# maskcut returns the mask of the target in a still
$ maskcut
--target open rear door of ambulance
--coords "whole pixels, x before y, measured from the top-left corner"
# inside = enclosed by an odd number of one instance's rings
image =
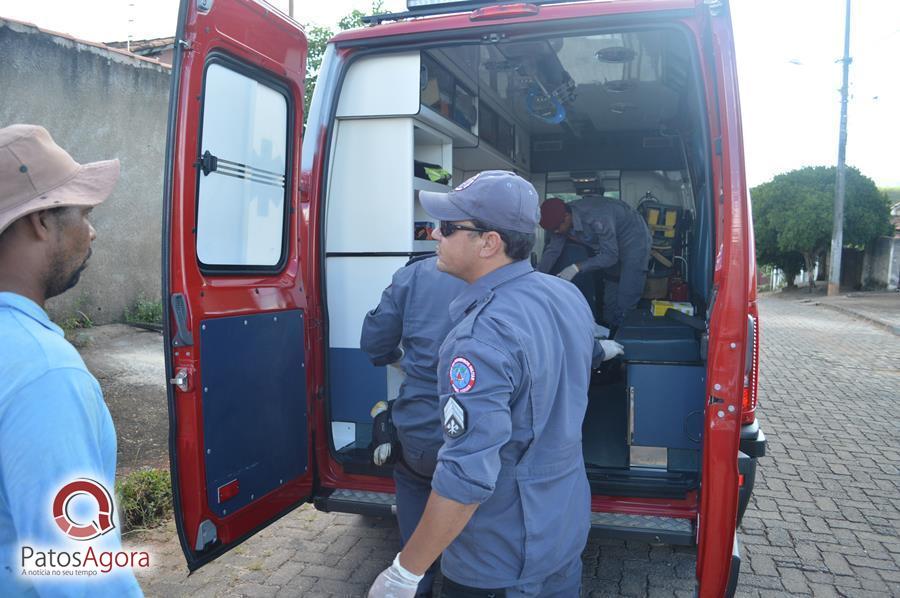
[[[742,398],[745,376],[749,375],[746,351],[751,351],[752,335],[748,331],[750,285],[753,268],[752,224],[747,194],[736,65],[730,10],[727,1],[704,0],[707,9],[698,25],[703,37],[703,59],[711,141],[715,150],[712,161],[716,223],[714,295],[709,322],[707,389],[708,402],[705,415],[701,497],[698,531],[697,574],[700,598],[715,598],[734,595],[741,561],[736,525],[739,486],[742,482],[738,469]]]
[[[312,348],[305,333],[308,308],[300,260],[297,174],[300,160],[303,96],[307,42],[301,27],[272,7],[254,0],[181,0],[170,102],[164,194],[163,253],[163,300],[168,308],[164,325],[170,425],[170,458],[177,529],[191,571],[219,556],[307,499],[313,487],[313,463],[309,427],[307,366]]]

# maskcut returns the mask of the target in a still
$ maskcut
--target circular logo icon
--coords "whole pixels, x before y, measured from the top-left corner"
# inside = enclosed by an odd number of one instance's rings
[[[474,386],[476,379],[476,374],[475,369],[471,362],[461,357],[457,357],[452,362],[450,368],[450,376],[451,384],[456,391],[462,393],[470,391]]]
[[[60,529],[69,537],[76,540],[84,541],[93,539],[115,528],[112,517],[113,509],[113,502],[108,490],[101,484],[91,479],[81,478],[67,484],[56,494],[53,503],[53,516]],[[96,521],[82,522],[76,521],[69,515],[69,506],[74,498],[86,495],[96,502],[98,509],[98,516]]]

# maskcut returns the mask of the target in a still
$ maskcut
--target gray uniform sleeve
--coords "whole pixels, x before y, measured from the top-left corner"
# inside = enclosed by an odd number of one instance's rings
[[[403,307],[408,289],[408,281],[404,275],[405,268],[394,274],[391,284],[383,291],[381,299],[378,305],[366,315],[363,323],[360,341],[360,346],[363,351],[368,354],[373,364],[377,366],[385,365],[393,362],[400,358],[401,352],[399,346],[403,332]]]
[[[619,261],[618,242],[615,230],[615,222],[604,217],[599,217],[590,221],[589,226],[596,237],[596,254],[579,264],[580,271],[588,271],[601,269],[613,266]]]
[[[566,241],[565,235],[553,234],[550,242],[545,248],[540,261],[537,267],[538,272],[549,273],[558,260],[562,252]]]
[[[451,375],[454,363],[461,359],[471,365],[474,383],[469,390],[463,392],[453,384],[449,385],[450,395],[441,397],[442,422],[448,417],[448,402],[453,399],[465,412],[465,430],[453,438],[444,425],[444,443],[438,454],[438,461],[431,488],[441,496],[463,504],[482,503],[492,495],[501,469],[500,449],[511,439],[512,429],[510,402],[514,389],[514,381],[520,377],[519,368],[504,351],[472,338],[459,340],[454,349],[455,358],[451,363],[450,372],[440,371],[439,376]]]
[[[595,369],[599,367],[603,361],[605,353],[602,347],[597,339],[594,339],[594,343],[592,353],[592,368]]]

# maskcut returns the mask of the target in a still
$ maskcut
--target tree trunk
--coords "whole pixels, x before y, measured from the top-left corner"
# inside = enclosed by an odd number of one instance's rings
[[[818,257],[819,269],[816,279],[817,282],[821,281],[823,282],[827,282],[829,277],[829,273],[828,269],[829,265],[829,250],[824,251],[820,252]]]
[[[814,270],[815,264],[815,255],[810,252],[804,252],[803,255],[808,281],[808,292],[812,292],[815,287],[815,274]]]

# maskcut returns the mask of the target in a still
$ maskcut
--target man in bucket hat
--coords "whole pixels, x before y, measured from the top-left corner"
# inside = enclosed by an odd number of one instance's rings
[[[594,323],[587,302],[575,286],[559,278],[535,272],[528,261],[539,219],[538,196],[532,184],[511,172],[484,171],[448,193],[420,192],[422,207],[441,224],[433,234],[437,242],[438,268],[469,283],[450,304],[451,319],[456,323],[439,350],[438,385],[443,439],[426,508],[414,533],[391,565],[375,581],[368,596],[402,598],[415,595],[417,581],[442,551],[443,597],[578,596],[581,579],[581,557],[590,525],[590,493],[582,455],[581,428],[587,404],[591,366],[604,353],[593,337]]]
[[[74,286],[88,263],[95,232],[87,218],[92,208],[110,196],[119,174],[118,159],[81,165],[54,142],[44,127],[19,124],[0,129],[0,359],[0,596],[14,596],[48,592],[58,595],[141,595],[140,589],[130,569],[87,577],[19,575],[24,568],[52,569],[52,560],[35,561],[32,556],[54,549],[115,551],[121,547],[116,512],[106,518],[102,503],[111,502],[116,466],[116,434],[99,386],[72,345],[65,340],[63,330],[49,319],[43,308],[46,300]],[[79,499],[74,489],[58,513],[55,503],[71,483],[86,477],[90,483],[97,500]],[[99,538],[90,542],[72,542],[72,538],[92,536],[85,529],[93,525]]]

